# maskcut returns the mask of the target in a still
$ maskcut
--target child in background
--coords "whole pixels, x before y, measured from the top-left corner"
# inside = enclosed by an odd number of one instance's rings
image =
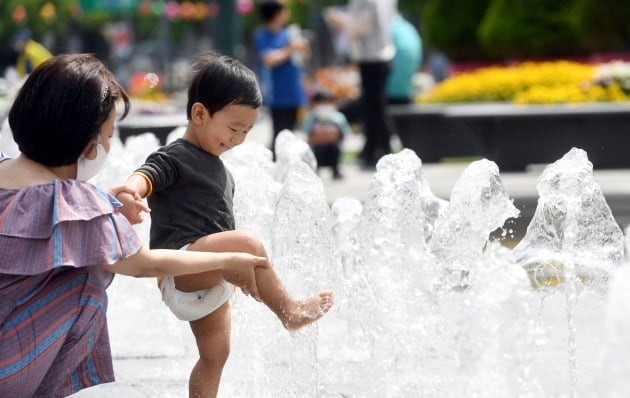
[[[345,116],[337,109],[334,97],[329,93],[325,91],[317,91],[313,96],[311,100],[312,108],[305,118],[302,125],[302,130],[308,134],[308,143],[310,144],[318,163],[318,168],[322,166],[332,167],[333,179],[341,179],[342,176],[339,170],[339,165],[342,151],[341,146],[344,136],[350,134],[351,129]]]
[[[234,179],[219,157],[224,152],[242,143],[257,119],[262,101],[261,93],[254,73],[238,61],[223,55],[212,54],[200,57],[197,70],[189,87],[187,109],[188,125],[183,137],[149,155],[145,163],[127,179],[127,190],[148,198],[151,215],[150,247],[155,248],[173,248],[192,251],[217,252],[227,251],[253,253],[267,258],[266,251],[258,237],[246,231],[236,230],[233,212]],[[232,285],[226,282],[220,272],[207,272],[201,274],[162,278],[159,283],[164,301],[178,318],[189,321],[201,356],[190,375],[189,390],[191,397],[213,397],[217,395],[221,374],[229,353],[231,325],[229,299],[233,291]],[[293,299],[284,288],[273,268],[257,268],[256,281],[261,300],[274,312],[287,329],[294,330],[320,319],[333,306],[333,293],[323,292],[303,300]],[[122,193],[117,197],[124,205],[123,211],[132,222],[141,222],[141,212],[150,210],[128,193]]]

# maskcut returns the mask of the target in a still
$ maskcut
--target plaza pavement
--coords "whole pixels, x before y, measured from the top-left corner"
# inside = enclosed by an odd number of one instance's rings
[[[85,390],[72,396],[79,398],[123,397],[128,398],[151,397],[155,398],[186,397],[188,374],[196,359],[196,347],[187,323],[179,321],[169,312],[161,301],[154,279],[136,279],[118,275],[108,290],[109,306],[108,314],[110,337],[117,381]],[[595,170],[595,176],[615,216],[624,228],[630,222],[630,170]],[[343,196],[364,200],[374,172],[363,171],[354,163],[343,164],[342,172],[345,178],[333,181],[327,170],[322,170],[321,175],[329,203]],[[525,220],[534,212],[537,200],[536,183],[545,166],[532,166],[525,172],[500,173],[508,193],[522,211]],[[423,166],[423,173],[432,190],[437,196],[448,199],[452,188],[468,163],[451,163],[447,164],[427,164]],[[265,144],[269,142],[270,128],[268,117],[263,115],[249,136],[248,140],[256,140]],[[357,151],[362,143],[360,135],[354,135],[345,140],[345,150]],[[520,225],[524,232],[527,220]]]

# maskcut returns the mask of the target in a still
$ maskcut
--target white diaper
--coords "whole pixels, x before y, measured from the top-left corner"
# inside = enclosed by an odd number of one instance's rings
[[[211,288],[193,292],[184,292],[176,289],[173,276],[161,278],[160,289],[162,293],[162,299],[169,308],[180,320],[187,321],[192,321],[200,319],[213,312],[228,300],[231,296],[233,292],[233,285],[225,281],[218,285]]]
[[[218,285],[211,288],[192,292],[184,292],[176,289],[175,284],[174,277],[170,276],[161,279],[159,286],[162,294],[162,299],[169,308],[180,320],[187,321],[192,321],[200,319],[213,312],[226,302],[232,295],[234,288],[231,283],[224,281]],[[180,249],[181,250],[186,250],[188,244]]]

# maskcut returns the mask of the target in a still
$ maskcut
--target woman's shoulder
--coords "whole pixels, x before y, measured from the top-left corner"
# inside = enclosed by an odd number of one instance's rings
[[[109,193],[89,183],[75,180],[54,180],[53,182],[20,189],[0,189],[0,268],[3,273],[35,274],[63,266],[81,267],[92,265],[112,264],[138,251],[143,245],[130,224],[119,210],[121,204]]]
[[[0,189],[0,230],[0,234],[11,236],[32,237],[44,237],[49,236],[54,225],[62,222],[81,221],[87,221],[103,215],[114,213],[121,205],[114,197],[107,192],[89,183],[71,179],[66,180],[54,180],[50,183],[40,184],[18,189]]]

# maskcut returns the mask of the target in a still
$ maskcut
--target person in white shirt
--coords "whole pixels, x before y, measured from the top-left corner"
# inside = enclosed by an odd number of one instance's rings
[[[365,139],[365,143],[359,157],[365,167],[373,168],[381,156],[391,153],[390,138],[392,128],[386,114],[386,85],[391,63],[395,53],[395,48],[392,40],[391,29],[394,17],[397,12],[397,0],[350,0],[348,4],[348,14],[331,13],[327,16],[327,20],[347,33],[349,41],[349,58],[358,65],[361,78],[361,116]]]

